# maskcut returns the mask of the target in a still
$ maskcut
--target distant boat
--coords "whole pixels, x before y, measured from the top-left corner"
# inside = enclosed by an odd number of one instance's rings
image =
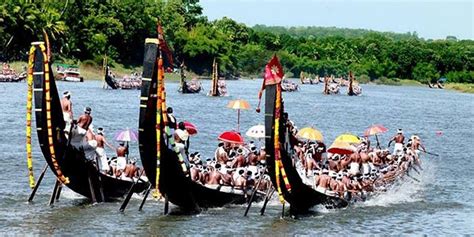
[[[225,80],[219,80],[219,75],[218,64],[214,58],[214,60],[212,70],[212,74],[211,89],[208,94],[208,96],[228,96]]]
[[[80,73],[79,67],[77,66],[65,64],[57,64],[56,67],[56,80],[60,80],[70,82],[83,82],[84,80]]]

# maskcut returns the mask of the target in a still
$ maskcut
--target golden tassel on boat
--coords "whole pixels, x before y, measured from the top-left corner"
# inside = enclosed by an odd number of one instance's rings
[[[157,62],[158,73],[157,74],[157,90],[156,95],[157,93],[156,115],[156,137],[157,145],[156,143],[157,155],[157,165],[160,161],[161,155],[161,136],[162,132],[161,128],[162,110],[162,97],[161,99],[162,84],[161,77],[162,77],[160,68],[163,67],[163,61],[160,54],[160,57]],[[159,181],[160,167],[158,164],[156,168],[156,172],[155,185],[156,183],[155,192],[159,192]]]
[[[31,139],[32,129],[31,131],[32,121],[32,112],[33,90],[33,72],[34,56],[35,48],[33,45],[30,49],[29,54],[28,66],[27,83],[28,90],[27,91],[27,98],[26,109],[27,107],[26,116],[26,141],[27,163],[29,179],[29,184],[30,188],[35,188],[35,180],[33,170],[32,152]]]
[[[63,175],[61,170],[57,162],[55,150],[53,142],[53,138],[51,108],[50,80],[49,66],[49,62],[47,53],[44,44],[40,44],[39,46],[43,55],[44,59],[44,79],[45,81],[44,86],[46,105],[46,115],[47,129],[46,127],[48,137],[49,149],[54,169],[57,175],[59,181],[64,184],[68,184],[70,182],[68,178]]]

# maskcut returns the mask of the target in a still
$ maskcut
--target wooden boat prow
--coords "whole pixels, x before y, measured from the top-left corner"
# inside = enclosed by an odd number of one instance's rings
[[[45,74],[45,53],[41,52],[40,43],[33,45],[36,47],[33,71],[34,101],[37,132],[38,138],[43,155],[50,168],[56,176],[60,176],[55,166],[50,146],[54,148],[54,156],[60,171],[70,181],[65,185],[75,192],[92,199],[91,189],[89,185],[89,177],[94,185],[94,191],[97,201],[110,201],[124,196],[129,190],[132,185],[132,182],[114,178],[99,172],[93,164],[85,158],[84,150],[73,147],[68,141],[64,133],[65,123],[60,103],[60,100],[50,64],[49,67],[49,74]],[[135,192],[140,192],[146,189],[147,184],[143,182],[139,182],[134,189]],[[51,140],[52,144],[49,143],[47,113],[50,112],[50,118],[52,134]],[[50,95],[50,111],[46,111],[46,95],[48,86]],[[104,200],[101,200],[100,189],[103,189]],[[49,82],[45,79],[49,75]]]
[[[290,204],[290,210],[296,213],[304,213],[314,206],[321,204],[327,207],[336,208],[346,207],[348,203],[347,201],[341,198],[327,195],[317,191],[303,182],[296,169],[293,165],[292,159],[285,149],[281,149],[281,160],[289,182],[291,186],[291,192],[285,187],[283,177],[277,177],[275,171],[275,158],[274,154],[275,150],[274,141],[274,129],[275,113],[284,114],[283,104],[280,111],[276,111],[275,102],[277,92],[276,87],[281,85],[278,84],[274,85],[267,85],[265,89],[265,132],[266,134],[265,145],[267,153],[267,165],[272,182],[277,190],[277,178],[278,178],[284,199]],[[281,118],[279,127],[280,129],[280,144],[286,144],[290,142],[286,140],[287,132],[284,124],[287,122],[282,120]]]

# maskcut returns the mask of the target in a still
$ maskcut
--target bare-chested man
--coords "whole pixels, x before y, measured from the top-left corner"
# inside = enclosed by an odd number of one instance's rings
[[[234,181],[232,177],[232,171],[234,170],[227,166],[227,168],[226,166],[223,173],[222,171],[222,176],[223,184],[229,186],[234,186]]]
[[[217,170],[219,170],[221,166],[220,164],[216,164],[216,166],[215,167],[209,166],[210,170],[209,171],[209,175],[206,186],[207,185],[209,185],[212,187],[218,188],[219,185],[223,185],[223,183],[222,174]]]
[[[121,176],[125,168],[127,163],[125,158],[127,151],[127,146],[126,148],[124,142],[122,142],[118,145],[120,146],[116,148],[117,160],[116,168],[114,171],[115,176],[119,177],[120,176]]]
[[[354,176],[360,173],[360,165],[361,161],[360,154],[358,152],[354,152],[354,153],[350,155],[351,161],[349,171],[350,174]]]
[[[412,136],[412,141],[411,150],[415,152],[417,160],[419,157],[420,150],[420,146],[425,153],[426,151],[426,150],[425,146],[421,143],[421,139],[416,135]]]
[[[96,130],[98,131],[95,137],[97,144],[96,152],[99,157],[100,161],[100,170],[106,173],[109,172],[110,168],[108,162],[107,156],[105,150],[105,145],[114,150],[115,148],[107,142],[106,138],[105,140],[104,130],[101,126]]]
[[[388,145],[389,148],[391,144],[394,140],[395,142],[394,150],[392,154],[394,155],[398,155],[402,153],[403,152],[403,148],[404,142],[405,137],[404,137],[402,129],[398,129],[397,133],[398,134],[391,138]]]
[[[68,91],[64,91],[63,93],[63,97],[60,102],[63,114],[64,121],[66,122],[66,125],[64,130],[67,136],[68,135],[71,128],[71,124],[73,120],[73,114],[71,98],[71,93]]]
[[[197,165],[191,164],[190,168],[191,180],[196,182],[200,182],[201,180],[201,176],[200,169],[196,166]]]
[[[137,168],[136,164],[136,160],[134,159],[132,159],[130,164],[126,164],[125,168],[123,172],[125,177],[132,178],[135,176],[136,176],[138,168]]]
[[[218,147],[215,152],[215,159],[216,159],[218,163],[222,164],[226,164],[228,160],[228,156],[227,152],[226,152],[224,147],[224,143],[220,142],[218,145]]]
[[[253,146],[252,148],[251,146],[250,152],[248,156],[248,161],[249,165],[257,165],[258,161],[258,155],[257,150],[255,146]]]
[[[364,151],[360,151],[360,156],[362,164],[362,174],[369,174],[370,172],[370,167],[369,163],[371,160],[367,153]]]
[[[240,147],[237,152],[237,156],[234,160],[232,164],[232,168],[235,168],[244,167],[248,164],[246,164],[246,160],[243,154],[243,151]]]
[[[234,182],[235,186],[233,186],[237,189],[244,190],[247,188],[247,178],[245,176],[245,170],[241,169],[240,171],[239,169],[238,175]]]
[[[77,130],[78,134],[84,136],[89,128],[89,127],[93,120],[92,116],[90,115],[91,113],[91,109],[90,107],[86,107],[84,111],[84,114],[79,117],[77,121]]]
[[[329,171],[325,169],[320,172],[320,175],[319,175],[315,178],[316,190],[320,192],[325,193],[329,185],[331,179],[332,178],[328,175]]]

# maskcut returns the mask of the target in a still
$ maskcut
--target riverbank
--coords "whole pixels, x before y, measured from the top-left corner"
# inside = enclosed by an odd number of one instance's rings
[[[373,81],[369,81],[365,83],[365,80],[360,80],[361,84],[389,85],[396,86],[428,86],[415,80],[405,79],[392,79],[383,77]],[[85,80],[103,80],[103,71],[101,67],[96,67],[88,65],[82,64],[79,67],[82,75]],[[446,83],[445,88],[449,90],[453,90],[465,93],[474,93],[474,84],[452,83]],[[125,75],[129,75],[136,71],[140,72],[142,69],[142,67],[137,67],[133,68],[124,66],[119,64],[117,64],[110,69],[120,78]],[[20,72],[24,70],[22,69],[28,65],[24,62],[16,61],[9,64],[15,71]],[[176,73],[165,73],[166,80],[173,81],[180,81],[180,74]],[[198,75],[192,73],[188,73],[187,78],[191,78]],[[255,79],[250,77],[240,78],[243,79]],[[197,76],[201,79],[208,79],[208,77],[201,77]],[[54,70],[54,63],[53,68]]]
[[[454,90],[465,93],[474,93],[474,84],[470,83],[462,84],[464,83],[448,83],[445,85],[445,89]]]

